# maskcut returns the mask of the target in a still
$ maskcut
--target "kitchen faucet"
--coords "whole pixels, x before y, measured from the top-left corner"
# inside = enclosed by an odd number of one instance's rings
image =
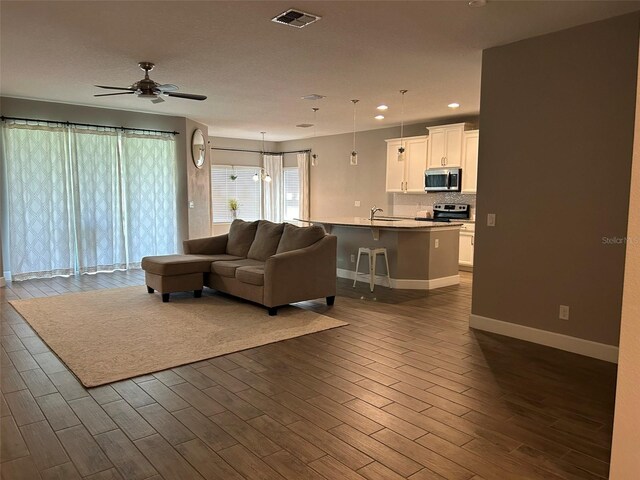
[[[371,209],[370,212],[370,219],[368,220],[373,221],[374,219],[374,217],[377,212],[383,212],[383,208],[379,208],[374,205]]]

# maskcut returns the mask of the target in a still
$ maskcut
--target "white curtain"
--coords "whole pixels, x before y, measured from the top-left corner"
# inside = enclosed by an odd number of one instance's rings
[[[142,256],[176,252],[177,243],[175,142],[172,135],[150,134],[141,135],[108,128],[77,127],[59,124],[28,124],[18,121],[6,121],[3,128],[4,187],[8,205],[2,214],[7,216],[8,231],[6,235],[10,271],[13,280],[121,269],[138,266]]]
[[[128,262],[130,267],[138,267],[143,256],[152,255],[175,254],[177,247],[176,167],[174,135],[156,135],[133,132],[122,133],[123,180],[122,185],[125,193],[126,229]]]
[[[120,185],[121,157],[119,153],[118,134],[114,129],[98,129],[74,126],[71,130],[71,156],[72,168],[75,226],[77,230],[77,250],[78,270],[83,273],[127,268],[125,235],[123,222],[124,210]]]
[[[265,219],[274,222],[282,222],[283,204],[282,194],[283,184],[283,155],[263,155],[263,164],[266,174],[270,175],[272,181],[263,183],[264,191],[264,199],[263,197],[264,207],[263,211]]]
[[[297,160],[299,175],[299,218],[308,220],[310,216],[310,183],[309,176],[310,156],[309,152],[297,153]]]
[[[63,275],[71,274],[75,268],[75,235],[73,218],[73,203],[67,130],[62,126],[54,127],[43,125],[26,125],[19,127],[9,120],[3,129],[3,154],[7,203],[6,208],[7,218],[6,248],[10,253],[10,267],[14,272],[25,273],[27,278],[40,276]],[[13,279],[20,279],[21,275],[14,275]]]

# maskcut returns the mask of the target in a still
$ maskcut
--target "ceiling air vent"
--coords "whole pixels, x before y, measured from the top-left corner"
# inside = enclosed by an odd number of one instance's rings
[[[274,22],[284,24],[294,27],[298,28],[302,28],[310,24],[315,22],[321,18],[321,17],[308,13],[292,9],[289,9],[283,13],[278,15],[271,20]]]

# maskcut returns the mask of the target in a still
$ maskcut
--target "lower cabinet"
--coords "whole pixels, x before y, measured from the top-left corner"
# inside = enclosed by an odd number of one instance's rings
[[[461,228],[459,242],[459,265],[469,267],[473,267],[474,249],[475,225],[466,223]]]

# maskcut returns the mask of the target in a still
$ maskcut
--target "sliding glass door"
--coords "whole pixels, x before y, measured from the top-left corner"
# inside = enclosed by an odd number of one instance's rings
[[[130,268],[138,266],[142,256],[175,252],[177,244],[176,221],[176,171],[175,142],[172,135],[137,133],[106,128],[74,127],[58,124],[30,124],[8,120],[3,127],[4,187],[6,202],[4,212],[8,229],[6,235],[9,267],[13,280]]]

